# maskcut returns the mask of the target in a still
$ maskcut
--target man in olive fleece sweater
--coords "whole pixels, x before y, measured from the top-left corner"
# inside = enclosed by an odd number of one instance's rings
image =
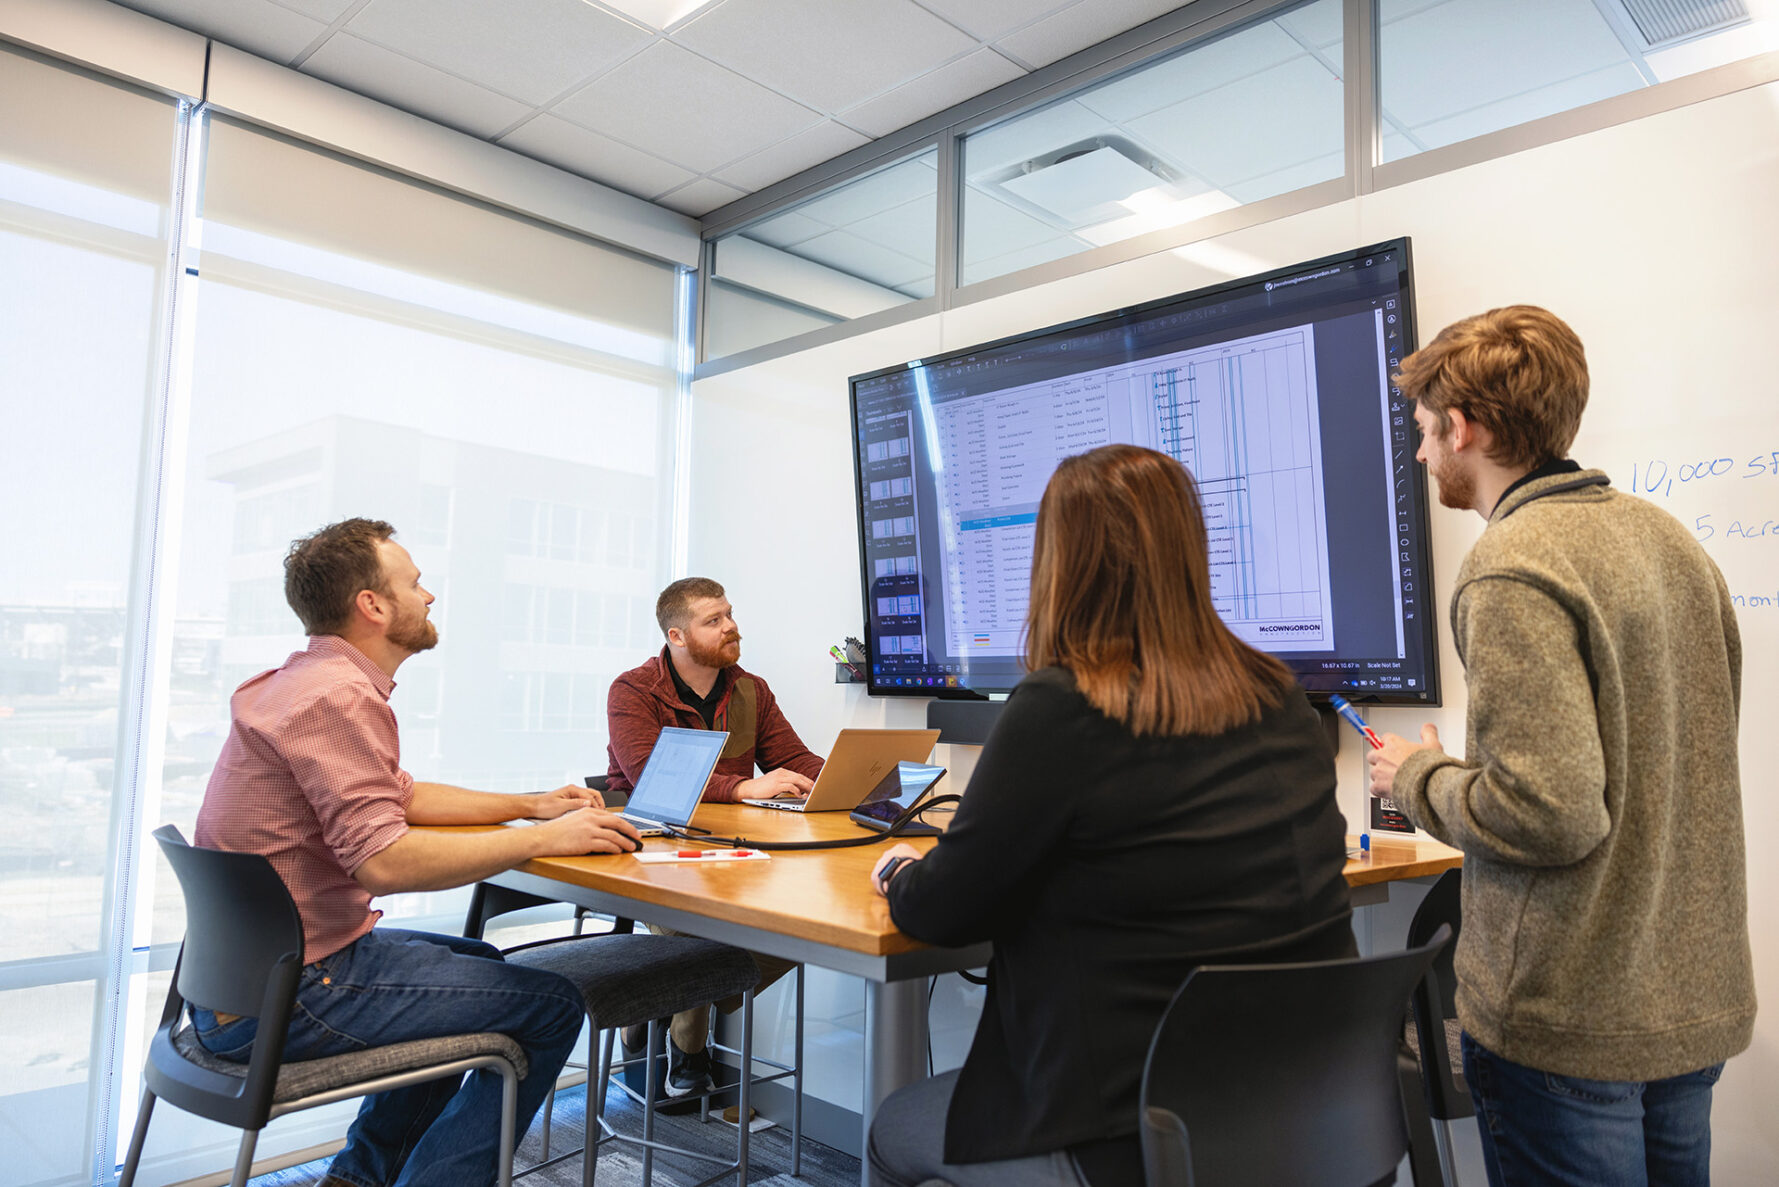
[[[1468,682],[1467,756],[1445,755],[1430,724],[1419,747],[1391,734],[1372,756],[1372,791],[1393,797],[1419,826],[1464,851],[1463,930],[1455,961],[1465,1072],[1477,1105],[1486,1166],[1493,1184],[1708,1183],[1711,1091],[1725,1060],[1750,1045],[1755,1004],[1748,932],[1737,743],[1741,651],[1726,583],[1692,535],[1663,510],[1612,489],[1605,474],[1564,460],[1588,397],[1585,358],[1573,330],[1545,310],[1517,305],[1458,322],[1404,362],[1398,384],[1415,403],[1421,451],[1446,506],[1475,509],[1489,523],[1456,576],[1451,621]]]

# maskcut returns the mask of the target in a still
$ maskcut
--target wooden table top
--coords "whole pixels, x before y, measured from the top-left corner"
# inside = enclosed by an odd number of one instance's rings
[[[1371,840],[1372,846],[1370,853],[1349,858],[1343,871],[1350,888],[1439,874],[1462,865],[1462,852],[1437,841],[1374,835]],[[1358,837],[1348,836],[1347,843],[1349,853],[1357,852],[1359,844]]]
[[[774,852],[768,861],[644,864],[628,854],[535,859],[517,868],[522,873],[863,954],[879,956],[914,950],[924,946],[899,931],[890,919],[887,903],[870,889],[867,876],[887,846],[881,844],[840,849]],[[798,814],[731,804],[704,804],[698,811],[697,824],[717,834],[761,841],[829,840],[870,834],[843,813]],[[1440,873],[1461,863],[1460,853],[1436,842],[1374,839],[1371,854],[1349,860],[1344,873],[1353,887]],[[698,847],[668,838],[648,838],[644,851]],[[930,849],[933,837],[906,839],[916,849]],[[488,826],[466,826],[450,831],[480,831]],[[1348,838],[1348,850],[1357,850],[1358,838]]]

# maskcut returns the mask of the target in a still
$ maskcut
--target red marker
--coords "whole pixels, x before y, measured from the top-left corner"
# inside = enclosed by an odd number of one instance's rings
[[[753,855],[753,851],[748,849],[724,850],[716,850],[682,850],[676,851],[676,857],[689,859],[729,857],[745,857]]]

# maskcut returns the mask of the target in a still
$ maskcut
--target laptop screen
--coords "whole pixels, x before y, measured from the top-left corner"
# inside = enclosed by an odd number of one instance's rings
[[[664,727],[624,810],[629,815],[681,826],[688,824],[727,739],[727,732]]]
[[[877,822],[878,827],[886,827],[922,797],[947,772],[945,767],[919,763],[899,762],[852,813],[853,818],[863,823]]]

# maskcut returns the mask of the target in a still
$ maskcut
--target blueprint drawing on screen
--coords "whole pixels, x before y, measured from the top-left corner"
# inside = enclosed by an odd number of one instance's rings
[[[1029,596],[1029,573],[1037,502],[1061,459],[1112,442],[1135,443],[1165,452],[1182,462],[1198,483],[1206,519],[1214,600],[1219,614],[1237,635],[1266,650],[1327,651],[1334,645],[1313,326],[1304,324],[939,403],[933,406],[933,454],[941,531],[956,545],[947,552],[942,576],[946,639],[953,653],[1017,653]]]

